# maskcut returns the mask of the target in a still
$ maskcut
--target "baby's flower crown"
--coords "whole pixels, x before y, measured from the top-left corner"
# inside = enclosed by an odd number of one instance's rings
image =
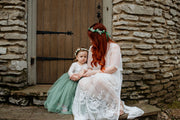
[[[95,29],[92,27],[87,29],[90,30],[88,31],[100,33],[98,34],[100,35],[104,33],[106,34],[107,42],[108,40],[108,35],[110,38],[110,34],[106,31],[105,30],[101,30],[97,29],[99,28]]]
[[[75,56],[77,56],[78,52],[81,51],[87,51],[87,52],[89,51],[85,48],[78,48],[75,52]]]

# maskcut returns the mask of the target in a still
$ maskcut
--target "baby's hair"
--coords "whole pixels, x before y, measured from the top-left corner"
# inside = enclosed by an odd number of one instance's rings
[[[88,53],[88,49],[84,48],[77,48],[77,50],[75,52],[75,56],[77,56],[79,52],[83,51],[87,51]]]

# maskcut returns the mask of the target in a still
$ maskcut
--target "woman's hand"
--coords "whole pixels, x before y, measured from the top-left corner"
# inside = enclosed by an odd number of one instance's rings
[[[82,75],[84,76],[82,77],[88,77],[97,73],[100,73],[102,71],[98,70],[90,70],[90,69]]]

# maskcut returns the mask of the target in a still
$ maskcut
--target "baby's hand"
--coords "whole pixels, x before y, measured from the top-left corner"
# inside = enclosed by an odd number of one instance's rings
[[[80,76],[77,74],[73,74],[70,78],[71,80],[76,81],[80,79]]]

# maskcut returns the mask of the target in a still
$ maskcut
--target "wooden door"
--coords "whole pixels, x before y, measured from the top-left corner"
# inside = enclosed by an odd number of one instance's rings
[[[38,0],[37,9],[37,83],[41,84],[45,84],[54,83],[63,73],[67,72],[74,59],[74,51],[79,47],[84,47],[89,48],[90,44],[87,34],[87,30],[89,26],[96,22],[102,22],[102,0]]]

